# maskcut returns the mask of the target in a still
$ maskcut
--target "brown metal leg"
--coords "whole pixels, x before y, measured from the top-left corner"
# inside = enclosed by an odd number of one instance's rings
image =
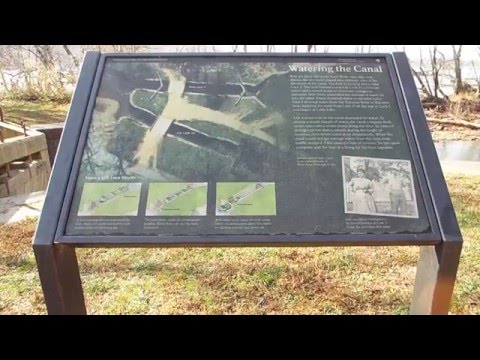
[[[412,303],[410,309],[410,314],[415,315],[444,315],[448,314],[461,253],[462,243],[458,241],[443,241],[440,245],[421,247],[414,288]]]
[[[57,245],[34,245],[34,250],[48,314],[53,315],[86,315],[86,310],[78,263],[74,247],[55,244]]]

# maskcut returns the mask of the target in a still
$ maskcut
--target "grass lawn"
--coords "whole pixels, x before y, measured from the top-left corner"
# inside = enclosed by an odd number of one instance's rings
[[[116,216],[137,215],[140,197],[141,183],[86,183],[83,188],[78,215],[97,216]],[[119,191],[116,193],[112,193],[124,186],[128,186],[129,187],[127,191]],[[103,196],[107,196],[111,194],[109,199],[103,198]],[[92,202],[95,203],[95,207],[91,207]]]
[[[168,99],[168,94],[155,92],[154,90],[142,89],[137,89],[132,92],[131,99],[132,104],[140,108],[146,109],[151,112],[157,116],[162,113],[167,103]]]
[[[276,214],[276,206],[275,187],[274,183],[264,183],[264,187],[253,192],[236,203],[232,205],[231,209],[227,214],[231,216],[268,216]],[[249,183],[217,183],[217,191],[216,196],[217,202],[217,215],[225,215],[218,210],[219,207],[230,198],[242,191],[247,189],[251,189],[255,190],[256,183],[253,182]]]
[[[151,183],[149,187],[146,216],[179,216],[206,215],[207,201],[207,183],[191,184],[195,187],[186,191],[188,183]],[[161,210],[155,208],[158,201],[165,201],[167,197],[172,197],[176,197],[166,204],[163,205]]]
[[[92,314],[336,314],[407,314],[415,275],[418,247],[346,247],[342,248],[308,248],[170,249],[77,249],[88,310]],[[31,243],[36,223],[33,219],[18,224],[0,227],[0,314],[46,314]],[[448,181],[465,242],[451,309],[452,314],[480,314],[480,177],[450,176]]]
[[[29,102],[23,101],[1,100],[0,105],[3,111],[4,119],[7,121],[19,123],[23,120],[27,125],[38,124],[60,123],[65,121],[69,107],[69,103],[60,104],[55,102]]]

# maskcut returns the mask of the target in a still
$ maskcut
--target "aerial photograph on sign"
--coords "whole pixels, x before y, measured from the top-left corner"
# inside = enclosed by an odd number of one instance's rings
[[[207,183],[150,183],[146,211],[146,216],[206,216],[207,206]]]
[[[78,213],[78,216],[136,216],[138,212],[139,201],[140,197],[141,183],[86,183],[84,185]]]
[[[348,156],[342,157],[343,163],[343,172],[345,212],[357,214],[412,218],[418,218],[417,202],[416,201],[412,171],[410,161],[406,160],[372,158]]]
[[[288,68],[279,63],[235,63],[229,62],[212,64],[187,61],[179,62],[149,62],[133,61],[126,59],[107,62],[96,102],[80,171],[86,176],[135,176],[140,179],[168,182],[201,181],[215,177],[225,181],[234,181],[241,179],[272,178],[280,150],[288,151],[288,124],[284,114],[290,106],[289,92],[283,90],[289,86]]]
[[[255,183],[217,183],[217,194],[216,216],[240,216],[244,215],[255,216],[272,216],[276,215],[276,205],[275,184],[266,182],[259,182]]]

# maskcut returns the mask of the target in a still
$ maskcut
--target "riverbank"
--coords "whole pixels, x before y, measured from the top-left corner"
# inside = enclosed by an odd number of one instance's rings
[[[441,100],[432,103],[424,102],[424,109],[434,141],[436,142],[455,141],[473,141],[480,140],[480,99],[477,93],[463,93],[451,96],[449,101]]]
[[[438,130],[431,126],[430,128],[432,136],[434,142],[460,141],[480,141],[480,130],[467,129],[463,128],[455,127],[457,128],[449,127],[448,129]]]
[[[8,122],[20,123],[24,121],[26,125],[43,124],[51,124],[64,122],[69,108],[70,103],[61,103],[49,101],[47,102],[30,102],[24,101],[2,100],[0,103],[0,108],[2,108],[3,114],[3,118]]]

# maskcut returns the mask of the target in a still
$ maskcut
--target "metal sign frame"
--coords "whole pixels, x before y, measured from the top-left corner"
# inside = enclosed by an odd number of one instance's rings
[[[242,54],[199,53],[191,54],[179,53],[145,54],[102,54],[98,52],[87,52],[83,64],[68,114],[54,167],[51,176],[43,209],[34,238],[33,245],[48,312],[52,314],[87,314],[75,251],[75,247],[201,247],[264,246],[387,246],[401,245],[421,246],[420,256],[411,309],[411,313],[440,314],[448,312],[462,246],[462,238],[448,191],[407,58],[404,53],[382,54]],[[331,58],[385,58],[405,130],[426,211],[431,227],[431,232],[419,234],[393,234],[297,235],[293,234],[277,235],[212,235],[206,236],[68,236],[64,234],[81,160],[106,59],[123,57],[154,60],[158,58],[238,58],[242,59],[289,58],[295,61]]]

